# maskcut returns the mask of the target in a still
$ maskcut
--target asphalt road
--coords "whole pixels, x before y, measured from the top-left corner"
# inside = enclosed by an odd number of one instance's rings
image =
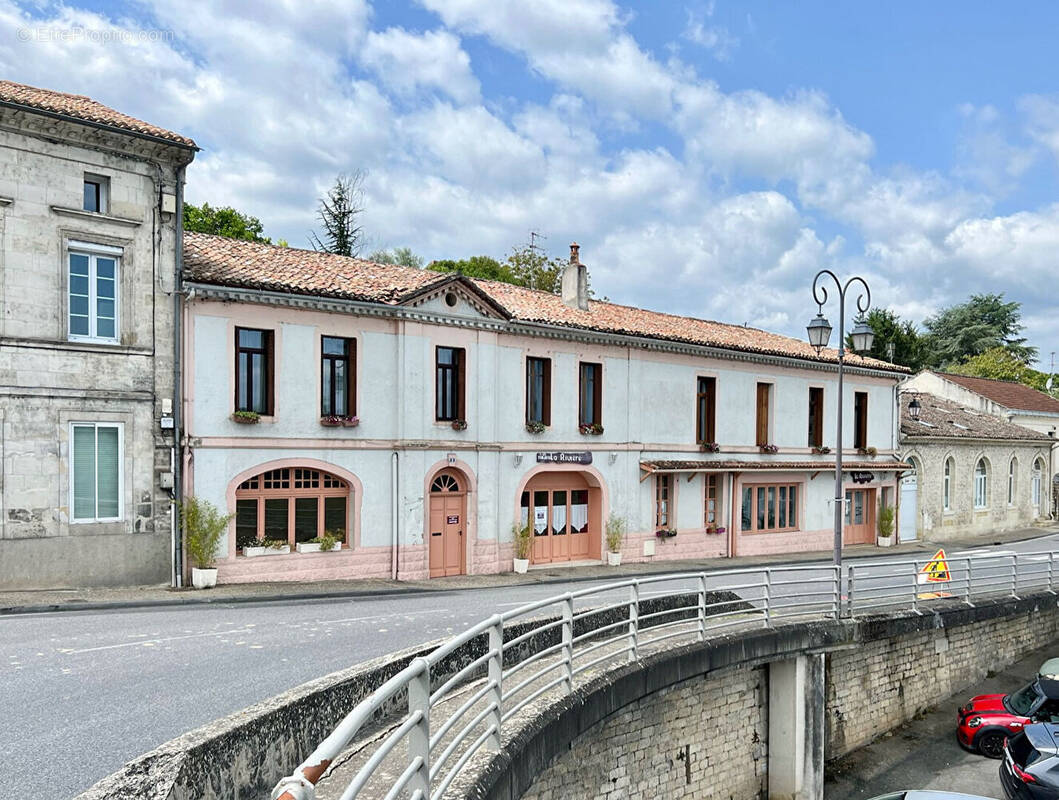
[[[940,698],[935,709],[866,747],[831,765],[825,785],[825,800],[860,800],[899,790],[924,789],[958,792],[993,798],[1004,798],[998,775],[1000,762],[962,750],[955,737],[956,712],[969,698],[978,694],[1014,691],[1032,679],[1043,661],[1059,654],[1059,640],[977,684],[948,698]]]
[[[493,588],[352,599],[52,613],[0,618],[0,706],[6,714],[0,730],[0,795],[48,800],[69,798],[140,754],[180,734],[317,677],[387,653],[455,633],[496,612],[591,584],[576,583]],[[1042,552],[1059,545],[1059,536],[995,548],[999,552]]]

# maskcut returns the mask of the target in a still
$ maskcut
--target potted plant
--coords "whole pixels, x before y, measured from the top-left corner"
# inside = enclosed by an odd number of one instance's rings
[[[877,524],[879,537],[878,542],[880,546],[887,547],[895,545],[894,531],[895,513],[894,507],[888,506],[880,509]]]
[[[524,574],[528,571],[530,550],[532,545],[532,527],[529,521],[524,524],[513,523],[512,528],[514,551],[514,572],[520,574]]]
[[[197,589],[209,588],[216,585],[217,571],[214,566],[218,544],[233,515],[224,515],[210,502],[189,495],[180,507],[180,514],[185,533],[187,550],[190,559],[194,565],[192,569],[192,586]]]
[[[452,421],[451,426],[453,430],[457,431],[461,431],[465,430],[468,426],[467,420],[461,419],[457,419]]]
[[[261,540],[255,540],[255,545],[249,546],[244,546],[243,551],[244,556],[249,557],[258,557],[271,555],[290,554],[290,547],[288,543],[282,540],[266,539]]]
[[[234,422],[242,424],[256,424],[260,421],[260,416],[257,412],[241,410],[239,411],[235,411],[231,416],[231,418]]]
[[[607,557],[608,565],[613,566],[619,566],[621,563],[622,552],[621,551],[625,533],[625,523],[624,519],[611,514],[606,524],[605,536],[607,551]]]
[[[827,446],[817,446],[815,444],[812,448],[812,453],[816,455],[825,455],[831,453],[831,448]]]
[[[656,537],[660,539],[672,538],[677,536],[677,529],[660,529],[656,531]]]
[[[717,453],[720,451],[720,447],[719,443],[715,442],[705,442],[707,443],[702,443],[701,448],[703,452],[710,453]]]
[[[579,432],[583,435],[602,435],[604,431],[603,426],[599,423],[594,423],[590,424],[579,424]]]
[[[865,455],[874,458],[877,454],[877,450],[874,446],[865,447],[857,448],[856,452],[860,455]]]
[[[326,531],[323,536],[319,536],[304,542],[300,542],[296,543],[296,549],[298,553],[323,552],[337,551],[342,549],[342,534],[338,532]]]
[[[766,444],[758,446],[761,453],[768,454],[774,454],[778,453],[779,449],[777,445],[773,444]]]
[[[359,418],[355,416],[331,415],[327,415],[320,418],[320,425],[328,427],[356,427],[359,423]]]
[[[543,433],[548,427],[541,421],[531,421],[526,423],[526,429],[529,433],[536,434]]]

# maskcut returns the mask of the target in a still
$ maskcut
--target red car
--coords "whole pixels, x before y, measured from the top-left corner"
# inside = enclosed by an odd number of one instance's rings
[[[1059,681],[1044,673],[1021,689],[1009,694],[997,694],[979,695],[958,710],[957,738],[962,746],[991,758],[1003,758],[1004,744],[1007,738],[1022,731],[1025,726],[1037,722],[1059,722]]]

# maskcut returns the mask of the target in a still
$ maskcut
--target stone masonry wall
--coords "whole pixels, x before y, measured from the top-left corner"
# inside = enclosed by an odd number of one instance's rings
[[[825,759],[830,760],[851,752],[934,705],[941,699],[981,680],[987,673],[1012,663],[1027,653],[1059,637],[1059,612],[1053,607],[1017,617],[985,621],[953,628],[944,628],[867,642],[852,649],[828,654],[826,671],[826,711],[828,723]]]
[[[742,668],[724,670],[693,678],[649,696],[619,711],[596,729],[574,741],[569,751],[542,773],[524,797],[533,800],[558,800],[569,797],[609,799],[706,798],[749,800],[767,795],[767,675],[764,668]]]

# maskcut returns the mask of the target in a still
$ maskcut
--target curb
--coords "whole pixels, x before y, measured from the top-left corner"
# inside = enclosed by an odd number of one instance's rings
[[[608,575],[553,576],[535,581],[489,586],[473,586],[428,588],[420,586],[355,589],[331,592],[306,592],[256,596],[242,595],[220,598],[190,596],[141,600],[93,601],[0,607],[0,617],[46,613],[135,609],[142,608],[184,608],[203,605],[243,604],[413,595],[418,594],[440,594],[488,588],[507,588],[515,586],[566,584],[605,580]],[[939,547],[957,548],[1002,546],[1042,538],[1059,533],[1055,529],[1007,541],[935,542],[924,540],[906,544],[907,549],[891,554],[895,556],[933,550]],[[699,572],[699,568],[679,568],[680,562],[672,562],[675,569],[626,572],[612,576],[617,580],[685,572]],[[876,552],[844,556],[843,561],[890,556],[893,548],[877,548]],[[752,564],[735,564],[708,570],[720,573],[758,566],[763,567],[772,566],[769,562]],[[812,558],[776,566],[804,566],[830,563],[829,559]]]

